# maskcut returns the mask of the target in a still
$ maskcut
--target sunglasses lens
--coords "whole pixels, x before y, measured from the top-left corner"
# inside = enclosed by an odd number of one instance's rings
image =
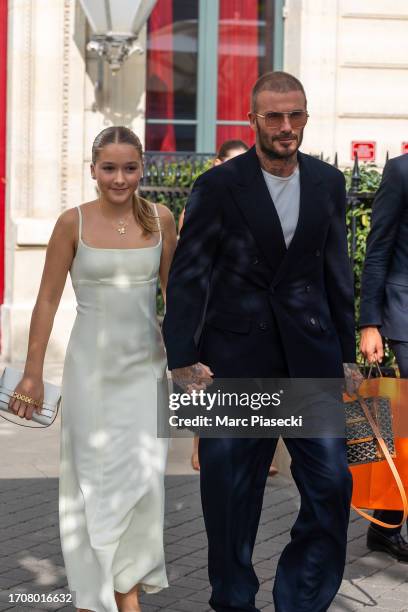
[[[279,128],[282,124],[284,120],[285,116],[287,116],[293,128],[297,128],[304,127],[306,124],[308,116],[306,111],[295,111],[291,113],[285,113],[269,112],[264,115],[266,127]]]
[[[278,113],[270,112],[271,113],[266,113],[264,117],[265,119],[265,123],[266,127],[279,127],[284,119],[284,115],[282,113]]]
[[[298,111],[300,112],[295,112],[291,115],[290,119],[292,127],[297,128],[304,127],[307,121],[307,114],[306,112],[302,112]]]

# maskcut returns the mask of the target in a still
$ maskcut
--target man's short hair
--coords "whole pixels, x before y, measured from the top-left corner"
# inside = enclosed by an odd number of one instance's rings
[[[256,98],[261,91],[271,91],[279,93],[286,93],[292,91],[301,91],[305,98],[306,103],[307,105],[306,95],[302,83],[297,78],[290,74],[282,71],[274,71],[263,74],[259,77],[252,89],[251,96],[251,111],[254,112],[256,108]]]

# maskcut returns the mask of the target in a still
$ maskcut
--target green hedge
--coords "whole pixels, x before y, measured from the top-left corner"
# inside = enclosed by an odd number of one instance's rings
[[[160,183],[157,187],[158,195],[155,202],[164,204],[170,208],[175,218],[177,226],[180,215],[186,204],[188,198],[188,194],[191,189],[193,184],[198,177],[212,166],[212,158],[202,161],[187,161],[181,164],[172,162],[165,164],[164,170],[161,174],[160,179]],[[160,320],[164,315],[164,303],[160,289],[158,289],[157,298],[157,310]],[[142,186],[140,194],[149,199],[149,193],[144,191]],[[168,186],[169,192],[165,191]],[[177,191],[169,191],[175,189]]]
[[[157,187],[159,191],[157,202],[167,205],[172,211],[177,224],[180,215],[186,204],[188,198],[188,194],[191,189],[193,184],[198,177],[212,166],[212,159],[208,159],[203,161],[199,160],[193,162],[187,161],[183,163],[166,163],[160,178],[160,183]],[[166,187],[173,189],[177,189],[178,193],[170,192],[166,194]],[[141,191],[143,195],[143,187]]]
[[[347,211],[347,220],[349,247],[351,252],[351,241],[352,237],[351,230],[353,218],[355,218],[356,228],[356,247],[354,259],[355,307],[356,321],[359,321],[362,270],[364,263],[367,237],[370,229],[371,209],[373,200],[375,193],[379,186],[382,174],[374,164],[363,164],[360,168],[360,176],[359,193],[361,197],[357,206],[353,207],[349,205]],[[386,344],[385,349],[385,357],[383,361],[383,366],[392,366],[395,362],[394,357]],[[346,179],[347,190],[349,191],[351,184],[352,169],[348,168],[343,171]],[[360,340],[360,332],[357,330],[357,346],[359,346]],[[358,360],[362,362],[361,355],[358,354]]]

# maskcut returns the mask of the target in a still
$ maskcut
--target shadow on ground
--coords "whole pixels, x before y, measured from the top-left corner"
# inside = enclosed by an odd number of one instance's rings
[[[43,610],[74,610],[72,604],[63,603],[68,594],[66,578],[60,546],[58,524],[58,480],[54,478],[32,479],[0,479],[0,611],[9,610],[36,612]],[[156,594],[143,596],[143,612],[163,610],[167,612],[203,612],[208,610],[209,592],[207,570],[207,545],[199,494],[199,477],[194,476],[166,476],[165,548],[170,587]],[[408,565],[400,564],[383,554],[369,554],[365,546],[366,522],[354,515],[350,523],[348,560],[342,588],[330,610],[348,612],[372,608],[378,611],[408,611]],[[256,604],[264,612],[273,612],[272,595],[273,580],[280,552],[289,539],[289,533],[298,511],[299,498],[293,484],[278,475],[269,481],[265,493],[264,504],[254,557],[255,568],[261,584]],[[10,595],[25,594],[43,594],[54,597],[54,603],[26,603],[22,605],[10,601]]]

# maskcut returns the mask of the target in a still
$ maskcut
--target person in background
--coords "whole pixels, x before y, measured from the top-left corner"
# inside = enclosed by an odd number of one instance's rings
[[[247,151],[249,147],[241,140],[226,140],[220,147],[218,151],[217,156],[213,162],[213,166],[217,166]],[[179,235],[183,225],[184,221],[185,208],[184,208],[180,215],[178,223],[178,229]],[[199,467],[195,467],[194,469],[199,469]]]
[[[217,166],[247,151],[249,147],[241,140],[227,140],[219,148],[216,158],[214,159],[213,166]],[[191,458],[191,465],[194,470],[199,471],[200,468],[198,452],[199,446],[199,435],[195,433],[193,440],[193,450]],[[180,233],[184,223],[184,218],[185,210],[184,208],[180,215],[178,225],[178,232]]]
[[[241,140],[226,140],[220,147],[216,157],[213,163],[213,166],[217,166],[247,151],[249,147]],[[199,451],[199,435],[195,433],[193,441],[193,450],[191,458],[191,465],[194,470],[199,471],[200,469],[198,449]],[[178,227],[179,235],[183,225],[185,209],[184,208],[179,218]],[[275,476],[279,471],[271,464],[269,472],[269,476]]]
[[[360,349],[365,358],[371,363],[382,361],[384,353],[382,337],[388,338],[388,343],[396,358],[401,377],[408,378],[408,155],[402,155],[388,161],[384,168],[382,180],[373,204],[370,232],[367,241],[367,248],[362,277],[360,328],[362,327]],[[401,528],[390,529],[375,525],[370,525],[367,535],[367,545],[370,550],[385,552],[400,561],[408,562],[408,544],[401,534]],[[402,511],[378,509],[374,513],[375,517],[386,523],[397,524],[402,520]]]

